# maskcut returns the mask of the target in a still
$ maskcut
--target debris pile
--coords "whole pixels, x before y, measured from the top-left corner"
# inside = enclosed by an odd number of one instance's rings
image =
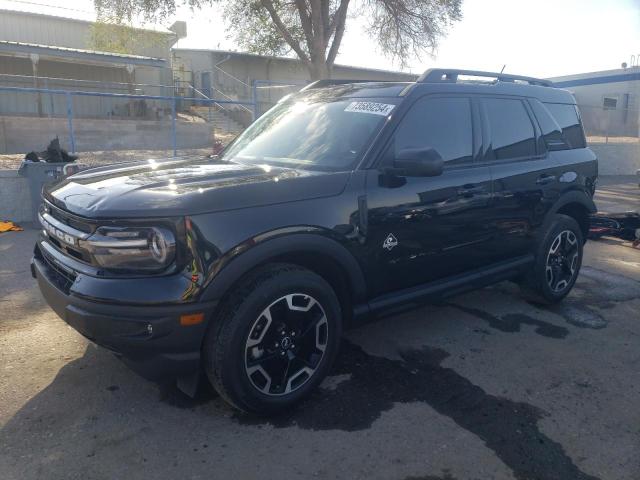
[[[23,231],[23,228],[13,222],[9,221],[4,221],[0,220],[0,233],[2,233],[12,231]]]
[[[623,240],[632,241],[634,247],[640,246],[640,214],[637,212],[614,213],[597,213],[590,216],[590,226],[588,238],[593,239],[598,239],[604,236],[611,236],[619,238]]]
[[[30,152],[25,155],[24,161],[29,162],[64,163],[73,162],[79,157],[75,155],[71,155],[65,150],[61,148],[59,138],[55,137],[49,144],[46,150],[38,153],[34,151]]]

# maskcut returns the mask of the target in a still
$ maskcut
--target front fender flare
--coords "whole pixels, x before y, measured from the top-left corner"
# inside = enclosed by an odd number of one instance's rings
[[[296,233],[287,235],[271,237],[256,244],[254,240],[246,242],[232,249],[217,262],[213,272],[208,275],[207,284],[201,298],[202,301],[218,300],[244,275],[257,266],[265,263],[272,259],[286,254],[299,253],[315,253],[328,256],[345,271],[350,288],[353,294],[354,304],[365,300],[366,294],[366,285],[363,273],[356,259],[345,247],[335,240],[319,234],[307,233]]]

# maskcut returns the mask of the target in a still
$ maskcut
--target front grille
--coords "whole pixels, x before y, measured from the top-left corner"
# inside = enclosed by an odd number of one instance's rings
[[[45,201],[46,207],[49,214],[57,220],[77,230],[87,233],[93,233],[95,230],[95,225],[81,218],[67,212],[52,204],[51,202]]]
[[[57,264],[57,262],[45,251],[38,247],[35,251],[35,257],[43,262],[47,268],[47,276],[57,288],[66,294],[69,294],[71,287],[77,276],[74,272],[69,271]]]
[[[57,239],[51,235],[47,234],[46,238],[57,250],[66,255],[74,258],[87,264],[91,264],[91,258],[88,252],[72,247],[62,243]]]
[[[44,230],[44,234],[49,244],[64,255],[80,261],[86,264],[92,264],[92,259],[89,253],[85,249],[81,248],[77,240],[81,237],[83,238],[94,232],[96,228],[96,224],[88,220],[70,213],[54,205],[46,199],[41,211],[41,213]],[[76,240],[72,242],[64,241],[63,237],[57,238],[58,234],[66,234]]]

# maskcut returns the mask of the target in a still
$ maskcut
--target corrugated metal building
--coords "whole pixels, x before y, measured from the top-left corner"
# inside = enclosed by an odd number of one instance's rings
[[[141,44],[131,55],[91,50],[91,21],[23,11],[0,10],[0,85],[11,86],[90,91],[106,91],[118,93],[171,94],[171,90],[152,86],[159,85],[171,85],[170,48],[177,36],[171,31],[153,32],[160,41]],[[42,95],[18,94],[6,94],[0,94],[0,114],[21,114],[62,115],[66,110],[63,98],[56,94],[44,99]],[[85,97],[75,107],[79,115],[101,115],[122,107],[126,100],[108,102],[102,99]]]
[[[173,48],[173,63],[174,75],[188,83],[210,98],[218,98],[239,100],[252,98],[254,82],[258,82],[257,94],[259,114],[263,112],[283,96],[310,82],[309,72],[305,65],[297,59],[259,55],[241,52],[218,50]],[[339,79],[353,79],[391,81],[414,81],[418,75],[392,71],[335,65],[332,77]]]

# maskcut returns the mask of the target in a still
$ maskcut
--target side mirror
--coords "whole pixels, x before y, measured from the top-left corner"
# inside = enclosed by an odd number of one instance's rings
[[[394,161],[394,169],[401,175],[412,177],[419,177],[438,176],[443,173],[444,163],[443,159],[435,149],[429,147],[427,148],[407,148],[399,151]]]

